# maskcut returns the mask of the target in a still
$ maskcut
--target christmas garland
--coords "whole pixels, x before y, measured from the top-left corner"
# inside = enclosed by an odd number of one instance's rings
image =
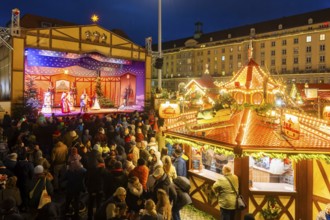
[[[330,155],[322,154],[300,154],[292,154],[276,153],[258,152],[248,153],[250,152],[245,152],[244,151],[243,156],[250,156],[256,159],[259,159],[265,157],[280,159],[285,160],[283,159],[288,159],[292,161],[293,162],[298,162],[302,160],[307,160],[312,159],[319,160],[323,160],[327,163],[330,164]]]
[[[164,140],[166,140],[166,142],[172,145],[176,143],[179,144],[183,144],[188,145],[198,150],[205,150],[212,149],[215,153],[220,154],[222,154],[228,156],[236,156],[233,151],[226,150],[222,148],[217,147],[212,145],[204,144],[198,144],[194,142],[182,139],[174,138],[170,138],[168,137]]]
[[[280,159],[284,160],[285,159],[289,159],[293,162],[298,162],[302,160],[307,160],[312,159],[319,160],[323,160],[327,163],[330,164],[330,155],[326,154],[320,154],[322,153],[317,154],[307,153],[292,154],[280,153],[266,152],[260,151],[258,152],[245,152],[241,155],[244,156],[250,156],[256,159],[259,159],[265,157]],[[166,142],[172,145],[176,143],[188,145],[198,150],[205,150],[212,149],[215,153],[230,156],[238,157],[238,155],[235,155],[233,151],[227,150],[217,146],[207,144],[195,143],[197,142],[190,141],[183,139],[166,137]]]

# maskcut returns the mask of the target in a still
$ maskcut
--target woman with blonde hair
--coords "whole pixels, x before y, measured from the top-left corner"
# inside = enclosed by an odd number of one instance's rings
[[[145,209],[142,211],[140,220],[162,220],[163,218],[163,216],[156,211],[156,206],[153,200],[152,199],[148,199],[145,203]]]
[[[157,213],[158,213],[162,214],[163,218],[163,220],[171,220],[172,214],[171,208],[172,209],[169,199],[169,198],[165,190],[161,189],[158,189],[157,194],[157,202],[156,209]]]
[[[177,178],[177,175],[176,170],[172,163],[170,156],[166,155],[167,156],[164,156],[162,160],[163,164],[163,167],[165,172],[168,176],[171,182],[172,182],[174,181],[172,180]]]

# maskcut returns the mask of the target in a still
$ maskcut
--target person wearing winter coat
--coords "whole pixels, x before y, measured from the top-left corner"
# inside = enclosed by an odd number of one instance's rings
[[[135,176],[138,177],[139,180],[142,185],[144,190],[146,191],[147,189],[147,184],[149,173],[149,169],[145,164],[146,162],[142,159],[140,158],[139,157],[137,166],[129,173],[129,177]]]
[[[150,198],[157,203],[158,199],[157,197],[157,193],[159,189],[163,189],[169,197],[170,201],[174,203],[175,203],[177,199],[177,194],[174,185],[170,180],[166,173],[165,174],[163,167],[159,165],[153,173],[152,176],[153,177],[155,181],[153,185],[148,189],[148,197]]]
[[[56,139],[54,143],[55,143],[51,153],[51,163],[53,167],[53,174],[54,179],[53,181],[55,191],[60,189],[60,179],[62,179],[65,175],[66,165],[68,153],[68,149],[67,145],[66,145],[58,139]]]
[[[141,212],[140,216],[141,216],[140,220],[163,220],[163,216],[159,213],[157,213],[156,208],[155,202],[151,199],[148,199],[145,203],[145,209]]]
[[[8,220],[12,219],[17,220],[24,220],[24,217],[20,214],[16,205],[15,206],[15,201],[12,197],[8,197],[10,198],[5,199],[1,207],[2,209],[0,213],[0,219]]]
[[[15,200],[15,204],[16,206],[20,206],[22,202],[22,201],[21,197],[20,192],[16,185],[17,181],[17,177],[15,176],[11,176],[13,177],[9,177],[6,182],[6,185],[5,189],[1,190],[0,193],[0,199],[1,203],[8,198],[11,197]]]
[[[52,183],[46,178],[46,176],[44,172],[44,168],[40,165],[39,165],[34,168],[34,174],[32,187],[30,189],[30,204],[33,209],[38,209],[38,204],[39,206],[40,199],[42,192],[44,190],[45,186],[46,188],[48,195],[52,195],[54,190],[53,187]]]
[[[69,210],[70,204],[72,204],[74,214],[73,216],[77,219],[79,215],[79,205],[80,197],[81,193],[85,190],[84,182],[86,171],[86,170],[81,164],[79,159],[75,160],[71,160],[69,164],[68,165],[68,169],[66,173],[66,178],[67,182],[66,191],[65,212],[67,214],[71,214]]]
[[[173,164],[176,170],[177,176],[182,176],[187,177],[187,173],[186,162],[182,157],[182,154],[183,152],[181,147],[177,147],[179,148],[176,148],[173,154],[174,158]]]
[[[235,220],[236,198],[236,194],[232,188],[232,187],[229,181],[231,181],[232,184],[237,192],[239,191],[238,187],[239,185],[238,178],[236,175],[232,174],[231,169],[232,168],[227,165],[223,166],[222,171],[223,176],[222,176],[213,184],[212,189],[215,193],[217,196],[219,205],[220,205],[221,220]]]
[[[30,190],[33,186],[33,182],[32,181],[34,174],[34,167],[32,163],[27,160],[27,155],[25,154],[26,155],[21,155],[21,156],[17,162],[17,163],[14,170],[15,175],[17,178],[17,187],[19,188],[22,200],[21,210],[26,212],[29,206],[29,194]]]
[[[127,185],[128,178],[123,169],[122,168],[122,164],[120,161],[116,161],[114,164],[114,168],[113,169],[109,169],[108,165],[107,167],[104,171],[103,177],[103,181],[104,185],[102,186],[104,187],[103,189],[105,196],[105,198],[110,198],[116,190],[118,187]]]
[[[135,216],[138,215],[139,211],[144,207],[144,197],[142,184],[140,183],[138,178],[135,176],[134,176],[130,178],[128,182],[127,188],[126,205],[127,203],[129,213],[130,213]]]

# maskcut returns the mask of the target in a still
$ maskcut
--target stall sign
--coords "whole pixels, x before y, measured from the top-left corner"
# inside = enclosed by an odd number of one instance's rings
[[[326,120],[330,121],[330,106],[325,106],[323,110],[323,119]]]
[[[290,114],[285,114],[285,116],[282,128],[282,132],[288,137],[292,139],[298,140],[300,135],[300,127],[298,117]]]
[[[170,103],[167,102],[165,103],[160,104],[159,111],[159,116],[162,118],[174,118],[180,116],[180,106],[178,104]]]
[[[305,90],[306,98],[309,99],[317,99],[318,95],[318,89],[312,88],[306,88]]]

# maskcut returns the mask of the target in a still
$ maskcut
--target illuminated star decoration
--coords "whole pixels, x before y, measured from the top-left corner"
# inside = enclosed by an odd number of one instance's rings
[[[94,14],[93,14],[91,18],[92,22],[94,22],[95,23],[99,21],[99,19],[98,15]]]

